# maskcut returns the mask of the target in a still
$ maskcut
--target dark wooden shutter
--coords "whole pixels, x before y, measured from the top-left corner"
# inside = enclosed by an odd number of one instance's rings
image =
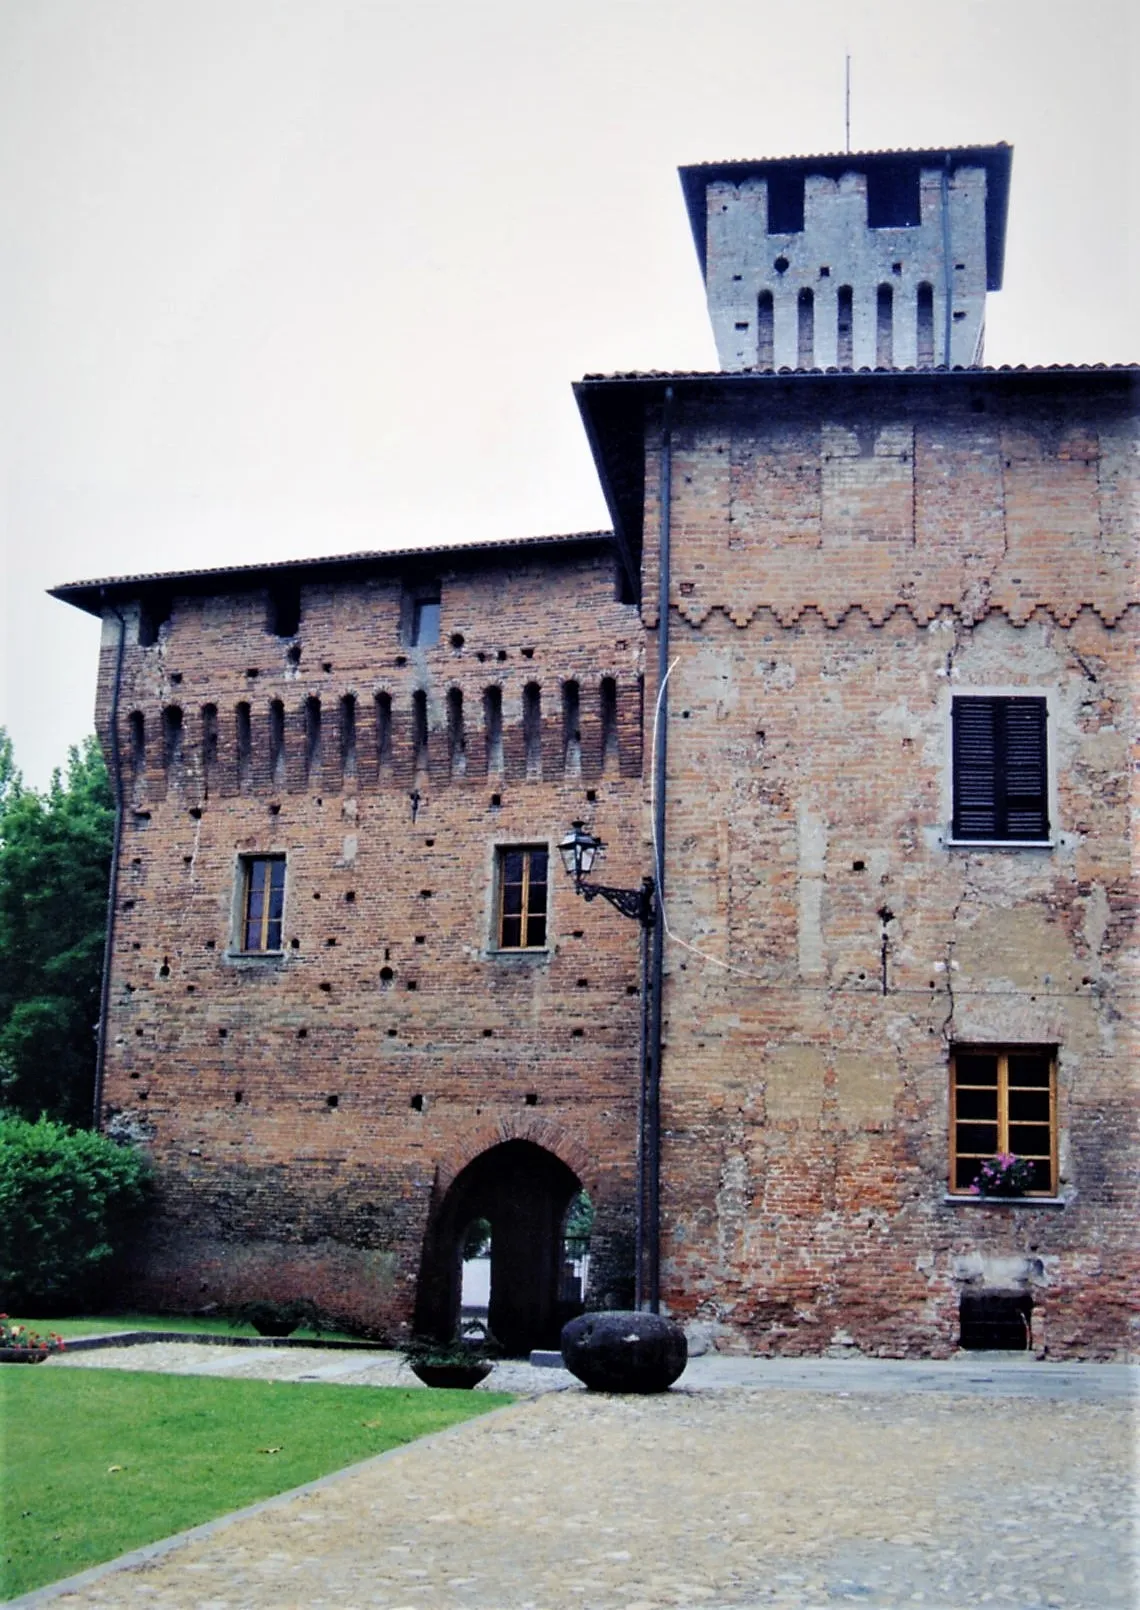
[[[1011,698],[1003,701],[1005,729],[1005,808],[1004,835],[1012,839],[1039,839],[1048,837],[1049,829],[1047,797],[1046,734],[1046,702],[1040,698]]]
[[[1048,838],[1046,742],[1046,706],[1044,698],[960,697],[953,703],[953,834],[955,838],[1034,840]]]

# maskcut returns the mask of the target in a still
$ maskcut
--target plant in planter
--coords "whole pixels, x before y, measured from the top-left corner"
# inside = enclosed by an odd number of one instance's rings
[[[970,1188],[971,1195],[1013,1197],[1022,1195],[1033,1187],[1035,1176],[1034,1163],[1010,1153],[1000,1153],[982,1163],[977,1176]]]
[[[489,1337],[466,1339],[458,1337],[449,1341],[413,1336],[401,1351],[402,1358],[416,1376],[427,1386],[443,1388],[470,1389],[487,1377],[493,1367],[493,1355],[498,1352],[497,1345]]]
[[[45,1335],[13,1322],[5,1315],[0,1314],[0,1362],[40,1362],[51,1353],[65,1351],[65,1343],[58,1333],[50,1332]]]
[[[272,1338],[286,1338],[301,1326],[317,1333],[328,1328],[321,1311],[310,1299],[301,1299],[283,1303],[266,1300],[255,1300],[232,1309],[232,1317],[252,1325],[259,1335]]]

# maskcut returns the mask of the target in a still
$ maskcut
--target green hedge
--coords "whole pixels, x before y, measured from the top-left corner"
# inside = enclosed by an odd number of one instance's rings
[[[121,1247],[145,1201],[150,1167],[141,1153],[92,1132],[74,1130],[43,1117],[34,1123],[10,1113],[0,1116],[0,1308],[7,1312],[30,1311],[46,1315],[85,1304],[99,1275]]]

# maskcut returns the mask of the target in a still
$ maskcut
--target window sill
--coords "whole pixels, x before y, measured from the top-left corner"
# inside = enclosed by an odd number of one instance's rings
[[[1004,849],[1050,851],[1056,848],[1057,844],[1054,839],[1040,840],[994,839],[989,840],[977,839],[956,839],[952,837],[942,839],[943,847],[950,849]]]
[[[553,952],[550,946],[543,947],[489,947],[484,953],[484,959],[517,963],[536,963],[548,960]]]
[[[226,960],[247,963],[254,963],[279,961],[285,958],[288,953],[283,949],[278,950],[248,951],[231,950],[224,953]]]
[[[943,1197],[944,1204],[959,1206],[992,1206],[996,1205],[1018,1208],[1064,1208],[1067,1204],[1069,1198],[1058,1196],[992,1196],[952,1193],[947,1192]]]

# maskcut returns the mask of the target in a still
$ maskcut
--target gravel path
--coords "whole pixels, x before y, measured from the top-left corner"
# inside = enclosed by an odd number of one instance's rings
[[[1134,1451],[1132,1405],[1114,1389],[1124,1374],[1084,1375],[1085,1390],[1001,1396],[1000,1370],[977,1360],[956,1392],[953,1374],[916,1366],[909,1379],[937,1382],[920,1390],[898,1389],[873,1365],[777,1361],[816,1378],[813,1385],[748,1387],[685,1387],[648,1399],[592,1396],[574,1386],[532,1398],[210,1527],[149,1561],[106,1574],[55,1600],[62,1606],[194,1607],[201,1610],[617,1610],[814,1610],[839,1605],[1004,1610],[1135,1610],[1131,1509]],[[210,1349],[163,1345],[166,1364],[238,1375],[289,1372],[308,1379],[409,1384],[390,1355],[369,1363],[314,1350]],[[510,1364],[488,1383],[518,1391],[565,1385],[565,1372]],[[143,1367],[151,1349],[140,1347],[53,1359],[51,1367]],[[725,1375],[726,1360],[691,1365],[692,1379]],[[1015,1367],[1018,1380],[1049,1379],[1049,1365]]]

